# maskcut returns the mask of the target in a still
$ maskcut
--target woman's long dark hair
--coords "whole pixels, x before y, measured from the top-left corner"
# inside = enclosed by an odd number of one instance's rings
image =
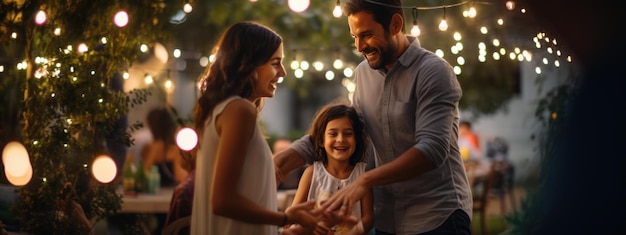
[[[275,32],[271,29],[258,23],[247,21],[234,24],[226,30],[219,42],[215,48],[215,60],[210,66],[201,79],[201,83],[200,96],[197,101],[194,113],[194,124],[196,130],[201,137],[206,122],[209,115],[217,104],[231,96],[237,95],[243,98],[247,98],[251,96],[257,81],[253,77],[255,69],[268,61],[282,43],[282,38]],[[259,99],[259,101],[255,104],[260,111],[264,99]]]

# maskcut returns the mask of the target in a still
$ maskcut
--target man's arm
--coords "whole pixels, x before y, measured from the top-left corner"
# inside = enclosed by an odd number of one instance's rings
[[[394,160],[386,164],[381,165],[371,170],[367,171],[358,179],[359,183],[369,188],[376,186],[384,185],[402,181],[418,176],[435,168],[433,164],[416,148],[410,148]]]
[[[275,166],[277,187],[291,171],[305,164],[305,162],[298,152],[290,148],[289,148],[275,154],[273,158]]]
[[[315,157],[315,151],[308,135],[305,135],[299,139],[294,141],[289,147],[289,148],[275,154],[273,158],[275,166],[277,185],[277,187],[291,171],[307,163],[312,163]]]

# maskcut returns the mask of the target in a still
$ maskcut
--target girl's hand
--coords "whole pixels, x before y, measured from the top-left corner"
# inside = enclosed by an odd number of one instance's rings
[[[318,219],[319,212],[313,210],[315,206],[315,201],[311,200],[306,202],[291,206],[285,213],[286,213],[288,219],[286,224],[297,224],[308,229],[312,229],[316,226]]]

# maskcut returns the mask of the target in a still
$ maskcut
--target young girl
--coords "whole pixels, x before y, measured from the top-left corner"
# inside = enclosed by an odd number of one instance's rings
[[[273,97],[278,79],[286,75],[282,64],[283,54],[282,38],[268,27],[252,22],[242,22],[233,25],[226,30],[218,44],[215,60],[202,80],[201,94],[195,107],[194,120],[196,129],[200,135],[200,144],[196,159],[196,173],[192,215],[191,220],[191,234],[201,235],[214,234],[257,234],[274,235],[278,233],[278,226],[283,226],[288,223],[298,223],[312,230],[316,223],[314,215],[308,212],[314,208],[314,203],[304,204],[286,213],[278,212],[276,201],[276,183],[271,151],[257,123],[257,118],[261,109],[264,97]]]
[[[365,171],[366,165],[364,158],[367,141],[364,130],[364,126],[353,107],[340,103],[332,103],[320,109],[312,124],[308,134],[317,154],[317,160],[305,170],[300,181],[292,206],[312,200],[322,203],[336,191],[349,184]],[[373,222],[373,209],[372,194],[370,190],[364,198],[353,207],[352,215],[361,220],[355,225],[340,224],[335,226],[332,221],[328,220],[319,221],[315,229],[315,234],[365,234],[371,229]]]

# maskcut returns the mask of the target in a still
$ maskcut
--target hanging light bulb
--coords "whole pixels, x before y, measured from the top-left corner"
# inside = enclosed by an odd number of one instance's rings
[[[448,25],[446,20],[444,19],[443,18],[439,25],[439,29],[442,31],[446,31],[448,29]]]
[[[343,63],[341,59],[336,59],[333,63],[333,67],[336,69],[340,69],[343,68]]]
[[[411,34],[416,37],[417,37],[421,34],[421,30],[420,30],[418,25],[417,22],[417,14],[418,16],[417,8],[413,8],[412,12],[413,16],[413,25],[411,29]]]
[[[448,25],[446,19],[446,7],[443,8],[444,12],[443,17],[439,25],[439,29],[442,31],[446,31],[448,29]]]
[[[297,60],[297,50],[294,49],[293,51],[293,55],[294,57],[290,64],[290,68],[293,70],[295,70],[299,68],[300,64]]]
[[[291,69],[294,70],[298,69],[299,67],[299,63],[298,61],[294,59],[291,63],[290,66]]]
[[[475,18],[477,14],[477,12],[474,6],[472,5],[469,10],[468,13],[468,17],[473,18]]]
[[[340,4],[340,0],[337,0],[336,3],[336,4],[333,10],[333,16],[337,18],[341,17],[342,14]]]

